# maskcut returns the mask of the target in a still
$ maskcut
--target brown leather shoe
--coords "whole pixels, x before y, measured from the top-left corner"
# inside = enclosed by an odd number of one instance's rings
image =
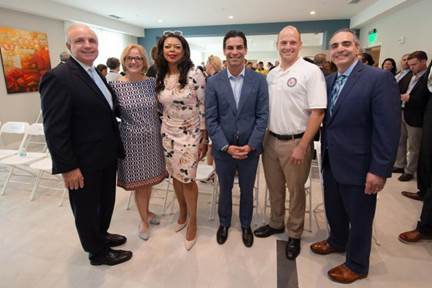
[[[367,275],[359,274],[353,271],[344,264],[342,264],[336,267],[335,267],[328,271],[328,275],[330,279],[336,282],[347,284],[351,283],[357,280],[362,279],[367,277]]]
[[[400,234],[399,236],[399,240],[404,243],[415,243],[425,239],[432,239],[432,237],[428,235],[425,235],[421,233],[417,230],[411,230],[413,231],[408,231]]]
[[[333,253],[342,253],[345,251],[335,249],[329,244],[327,240],[323,240],[312,244],[310,247],[310,248],[314,253],[322,255],[325,255]]]
[[[406,197],[411,199],[419,201],[423,201],[423,198],[419,196],[419,193],[417,192],[402,191],[401,194]]]

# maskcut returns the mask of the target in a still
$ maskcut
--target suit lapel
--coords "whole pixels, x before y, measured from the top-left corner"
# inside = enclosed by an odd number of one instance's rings
[[[361,70],[363,69],[362,65],[359,61],[357,64],[346,81],[345,85],[344,85],[342,90],[340,93],[334,108],[333,110],[333,114],[330,120],[330,121],[335,118],[335,117],[338,112],[339,108],[346,99],[350,93],[352,89],[357,82],[357,80],[360,75]],[[329,93],[331,94],[331,88]],[[333,84],[331,87],[332,88]]]
[[[223,94],[226,99],[229,103],[233,110],[235,114],[237,113],[237,109],[235,100],[233,92],[230,81],[228,77],[228,74],[226,69],[219,73],[221,73],[222,82],[222,88],[223,86],[225,90]]]
[[[100,90],[94,81],[86,71],[72,58],[70,58],[70,59],[67,63],[71,69],[72,72],[77,76],[82,79],[85,84],[93,91],[96,97],[104,103],[104,105],[111,110],[111,108],[108,103],[104,95]],[[104,80],[105,85],[107,85],[109,91],[111,92],[111,90]],[[99,75],[102,79],[103,81],[103,77],[99,74]],[[114,101],[114,95],[113,97],[113,103]]]

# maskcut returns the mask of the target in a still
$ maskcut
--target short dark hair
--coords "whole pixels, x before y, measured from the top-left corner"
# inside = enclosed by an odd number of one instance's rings
[[[330,41],[336,34],[346,32],[344,33],[349,33],[353,35],[353,38],[355,43],[358,48],[360,48],[360,42],[357,33],[353,30],[349,28],[342,28],[333,33],[334,34],[330,37]]]
[[[232,30],[228,32],[227,32],[224,37],[223,42],[223,49],[227,48],[226,47],[226,43],[227,39],[237,37],[239,37],[243,39],[243,43],[245,48],[247,48],[247,40],[245,34],[243,32],[236,30]]]
[[[107,67],[111,69],[111,70],[116,69],[120,66],[120,62],[118,58],[112,57],[111,57],[107,59],[106,63]]]
[[[372,66],[376,63],[375,62],[372,56],[369,54],[365,52],[361,53],[361,55],[363,62],[367,62],[368,65]]]
[[[103,64],[98,64],[96,67],[96,68],[99,72],[103,72],[102,71],[107,69],[107,66]]]
[[[408,60],[416,58],[416,59],[421,60],[427,60],[428,58],[426,52],[419,50],[420,51],[415,51],[409,54],[408,59]]]

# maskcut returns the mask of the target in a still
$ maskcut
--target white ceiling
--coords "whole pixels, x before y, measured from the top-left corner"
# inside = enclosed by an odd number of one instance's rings
[[[49,1],[80,9],[107,17],[112,14],[119,16],[122,22],[146,28],[194,26],[213,25],[255,23],[320,20],[329,19],[349,19],[379,0],[361,0],[356,4],[347,4],[353,0],[245,0],[241,1],[229,0],[124,0],[51,0]],[[316,12],[315,16],[309,14],[311,10]],[[36,6],[41,1],[34,1]],[[32,7],[26,7],[28,11]],[[228,19],[231,15],[234,19]]]

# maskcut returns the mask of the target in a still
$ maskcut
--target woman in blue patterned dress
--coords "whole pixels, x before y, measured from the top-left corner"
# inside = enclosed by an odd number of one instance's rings
[[[160,133],[160,119],[158,115],[158,105],[155,89],[156,79],[144,76],[148,66],[144,48],[136,44],[132,44],[124,49],[121,58],[122,67],[126,75],[110,83],[117,95],[121,116],[120,133],[126,152],[126,158],[119,161],[117,185],[127,190],[134,190],[136,203],[141,219],[138,235],[145,241],[150,237],[150,224],[159,224],[158,216],[148,210],[152,186],[159,183],[167,176]]]

